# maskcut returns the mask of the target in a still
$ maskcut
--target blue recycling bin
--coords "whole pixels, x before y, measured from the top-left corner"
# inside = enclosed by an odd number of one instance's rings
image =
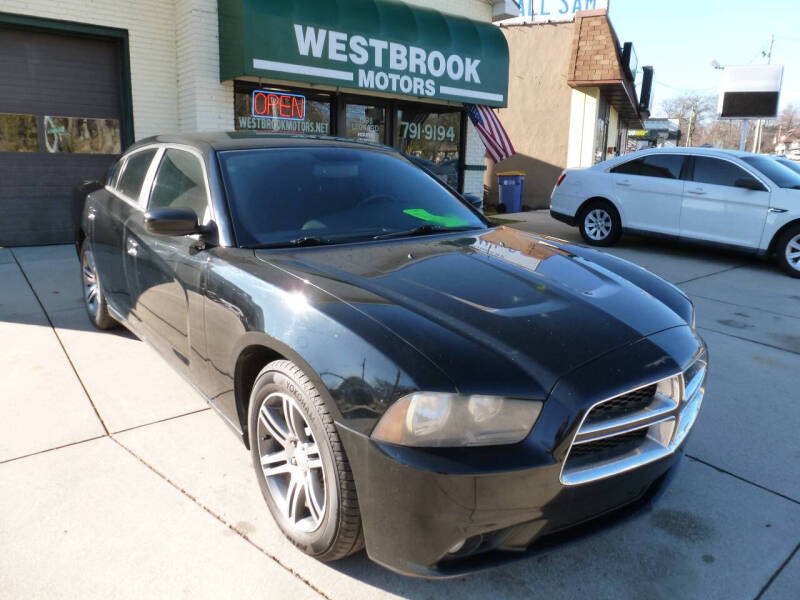
[[[522,212],[522,200],[524,188],[525,173],[518,171],[510,171],[498,173],[499,185],[499,200],[506,208],[506,212],[511,213]]]

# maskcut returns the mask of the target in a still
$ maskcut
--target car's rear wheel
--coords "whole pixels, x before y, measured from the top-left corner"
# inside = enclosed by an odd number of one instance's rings
[[[783,233],[776,246],[776,253],[779,264],[787,274],[793,277],[800,278],[800,225],[795,225]]]
[[[90,321],[98,328],[104,330],[116,327],[120,324],[110,315],[100,281],[93,253],[90,247],[88,239],[84,239],[81,245],[80,250],[81,274],[84,304]]]
[[[298,366],[289,361],[279,360],[269,364],[258,374],[251,393],[248,419],[251,453],[259,484],[269,509],[282,531],[295,545],[308,554],[325,561],[337,560],[363,548],[360,513],[353,479],[345,452],[328,409],[315,386]]]
[[[582,237],[591,245],[604,246],[610,246],[617,242],[621,234],[621,221],[618,212],[610,202],[604,201],[594,201],[584,207],[579,216],[579,226]]]

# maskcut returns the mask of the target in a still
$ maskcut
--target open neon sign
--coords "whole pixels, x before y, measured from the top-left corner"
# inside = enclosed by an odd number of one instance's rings
[[[291,93],[265,90],[254,90],[252,100],[252,114],[256,117],[289,120],[305,120],[306,102],[305,96]]]

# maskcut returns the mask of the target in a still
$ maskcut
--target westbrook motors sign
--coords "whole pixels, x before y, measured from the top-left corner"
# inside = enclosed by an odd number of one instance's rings
[[[285,70],[289,72],[308,72],[352,82],[357,79],[358,87],[412,95],[433,97],[437,95],[436,80],[445,76],[455,85],[461,82],[472,83],[479,87],[481,82],[478,70],[480,59],[453,54],[446,56],[439,50],[428,51],[423,48],[357,35],[294,24],[298,53],[302,56],[320,59],[324,57],[348,65],[367,65],[371,68],[359,68],[355,71],[349,70],[318,69],[254,59],[254,67],[269,70]],[[474,99],[501,102],[505,99],[503,95],[484,91],[443,86],[446,92]]]
[[[220,0],[220,19],[221,76],[223,80],[248,75],[289,82],[306,82],[425,98],[434,98],[497,106],[506,106],[508,68],[508,49],[502,33],[494,26],[407,5],[393,0],[350,0],[336,4],[323,0],[300,2],[276,0]]]

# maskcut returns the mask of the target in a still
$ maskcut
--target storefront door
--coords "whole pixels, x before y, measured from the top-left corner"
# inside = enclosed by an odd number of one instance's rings
[[[340,131],[340,135],[349,138],[380,143],[388,143],[388,134],[389,130],[388,123],[389,110],[386,104],[361,100],[355,100],[347,99],[344,105],[344,131]]]

